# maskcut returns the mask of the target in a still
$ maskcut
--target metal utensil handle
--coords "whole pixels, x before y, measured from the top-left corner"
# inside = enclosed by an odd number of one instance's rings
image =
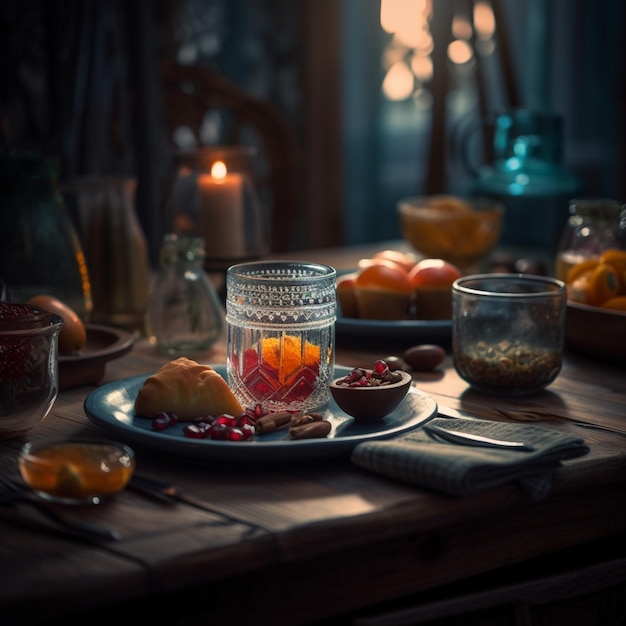
[[[468,445],[524,451],[534,451],[533,447],[523,442],[502,440],[494,439],[470,433],[445,429],[434,425],[426,424],[423,429],[430,434],[430,432],[450,442],[464,445]]]

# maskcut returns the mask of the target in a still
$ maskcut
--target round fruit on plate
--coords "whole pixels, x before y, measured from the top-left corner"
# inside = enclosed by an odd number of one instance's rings
[[[424,259],[416,264],[409,274],[409,278],[415,292],[416,319],[433,320],[439,320],[452,319],[452,283],[462,275],[459,269],[452,264],[441,259]]]
[[[352,273],[339,276],[336,280],[336,295],[342,315],[347,318],[358,318],[359,316],[355,289],[356,281],[356,273]]]
[[[407,318],[413,294],[413,288],[407,272],[399,265],[391,261],[381,260],[359,270],[355,279],[355,292],[360,319],[381,320],[401,320]]]

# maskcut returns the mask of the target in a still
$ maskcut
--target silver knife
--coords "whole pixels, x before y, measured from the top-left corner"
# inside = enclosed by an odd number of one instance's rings
[[[423,427],[426,432],[437,436],[450,442],[465,445],[506,449],[524,451],[534,451],[533,447],[523,442],[500,440],[460,431],[447,429],[442,427],[426,423]]]
[[[463,410],[459,409],[455,409],[438,403],[438,409],[437,413],[439,416],[447,418],[460,419],[478,420],[485,419],[478,416]]]

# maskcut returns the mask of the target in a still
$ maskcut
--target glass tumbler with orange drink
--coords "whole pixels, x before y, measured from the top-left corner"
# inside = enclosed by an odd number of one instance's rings
[[[324,265],[292,261],[245,263],[231,266],[227,273],[226,320],[227,324],[227,371],[229,384],[242,405],[253,408],[258,404],[266,411],[291,410],[312,410],[322,408],[330,398],[329,386],[334,374],[336,302],[335,284],[336,270]]]

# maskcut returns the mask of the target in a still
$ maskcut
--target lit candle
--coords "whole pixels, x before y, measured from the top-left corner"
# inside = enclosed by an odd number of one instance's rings
[[[244,257],[246,253],[243,221],[244,183],[243,176],[238,173],[228,173],[226,166],[222,161],[218,161],[211,167],[211,174],[203,174],[198,176],[198,187],[200,195],[200,208],[198,224],[199,230],[205,240],[207,258],[218,258]]]

